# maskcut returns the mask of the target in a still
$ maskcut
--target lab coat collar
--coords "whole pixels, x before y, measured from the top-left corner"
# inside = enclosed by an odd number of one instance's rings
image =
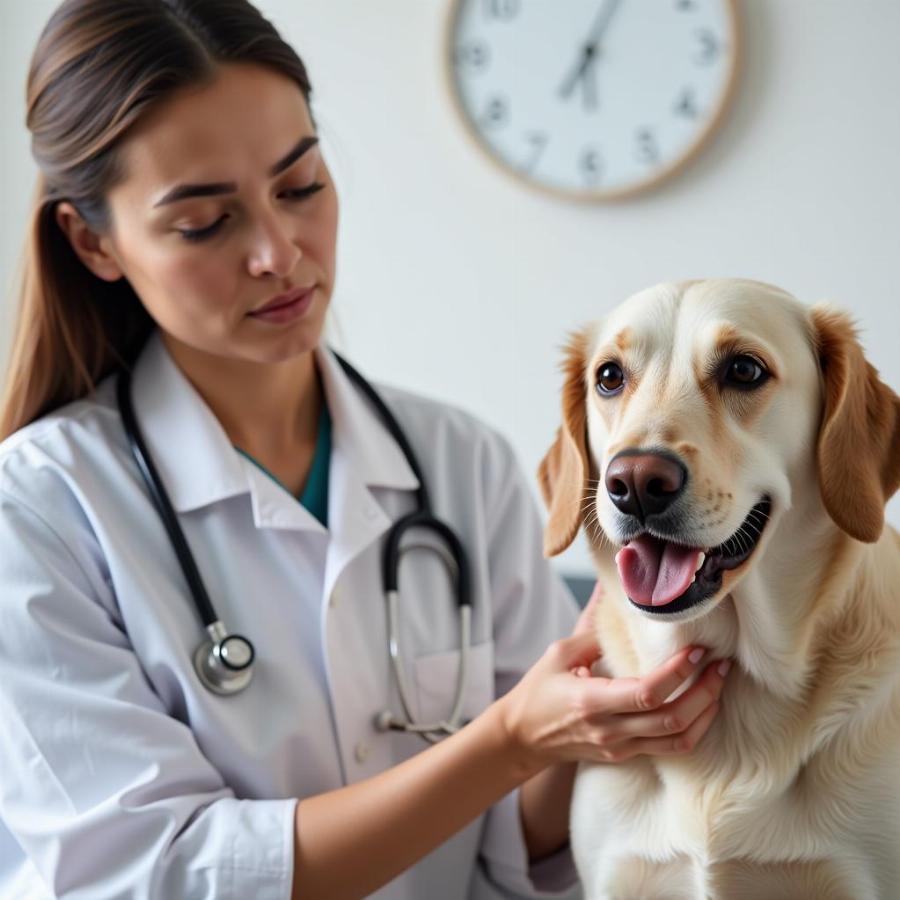
[[[223,499],[245,493],[249,490],[248,481],[238,453],[232,446],[222,426],[200,395],[172,359],[158,331],[153,331],[133,368],[132,393],[135,412],[145,440],[175,510],[184,513]]]
[[[132,380],[133,401],[142,432],[177,513],[184,513],[233,496],[251,493],[255,523],[324,531],[320,523],[298,502],[234,449],[219,421],[171,357],[158,331],[152,334],[135,365]],[[320,346],[314,350],[332,420],[332,452],[347,457],[357,478],[363,485],[408,490],[418,488],[418,481],[400,449],[366,399],[359,393],[330,351]]]
[[[331,351],[319,346],[314,352],[323,383],[329,410],[333,424],[333,445],[339,448],[351,460],[362,481],[370,487],[379,487],[403,490],[413,490],[419,487],[419,481],[398,445],[376,411],[347,375]]]

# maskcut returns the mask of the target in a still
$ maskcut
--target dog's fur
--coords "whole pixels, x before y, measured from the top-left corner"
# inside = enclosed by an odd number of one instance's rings
[[[549,512],[544,551],[552,556],[569,546],[583,523],[605,595],[595,618],[602,655],[596,671],[615,676],[640,676],[689,643],[709,647],[707,658],[733,657],[719,712],[707,733],[688,755],[635,756],[623,762],[581,766],[570,819],[572,844],[587,900],[789,900],[886,900],[900,896],[900,534],[884,523],[884,505],[900,484],[900,400],[865,359],[849,317],[827,306],[807,307],[776,287],[750,281],[713,280],[659,285],[634,295],[602,321],[574,335],[567,349],[561,428],[538,473]],[[689,470],[680,535],[666,535],[694,547],[715,547],[735,532],[763,494],[772,499],[771,516],[750,559],[725,575],[721,590],[698,606],[667,618],[637,609],[625,596],[613,557],[622,539],[623,517],[608,497],[603,480],[609,460],[624,448],[662,448],[680,456]],[[774,376],[757,391],[730,390],[716,377],[717,361],[745,352],[765,362]],[[628,382],[619,397],[601,397],[595,389],[598,368],[608,360],[620,363]]]

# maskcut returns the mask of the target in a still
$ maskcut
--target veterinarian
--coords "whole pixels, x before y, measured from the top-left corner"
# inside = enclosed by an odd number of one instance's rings
[[[687,647],[642,680],[589,677],[598,649],[591,629],[541,555],[541,523],[507,441],[463,413],[401,391],[377,387],[373,399],[321,338],[334,283],[338,201],[311,119],[307,73],[295,53],[246,0],[68,0],[55,11],[35,50],[27,88],[27,120],[39,173],[15,332],[0,418],[0,817],[24,851],[0,893],[26,897],[264,898],[556,896],[569,890],[575,877],[567,847],[568,808],[576,761],[688,752],[710,726],[723,680],[699,647]],[[427,507],[450,531],[413,526],[401,536],[396,621],[388,622],[384,588],[387,536],[427,496]],[[699,680],[676,700],[662,702],[700,670]]]

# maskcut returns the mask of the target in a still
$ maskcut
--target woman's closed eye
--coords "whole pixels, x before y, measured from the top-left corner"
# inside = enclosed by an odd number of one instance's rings
[[[198,242],[210,237],[218,231],[221,225],[229,216],[224,215],[208,227],[200,229],[177,229],[178,233],[186,242]],[[287,190],[281,195],[291,201],[301,201],[323,189],[325,185],[319,182],[315,182],[305,187]]]

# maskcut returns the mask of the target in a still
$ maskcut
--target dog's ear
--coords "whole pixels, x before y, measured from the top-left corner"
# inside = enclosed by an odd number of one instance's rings
[[[588,458],[586,405],[588,392],[585,376],[590,334],[585,330],[572,335],[565,349],[565,379],[562,395],[562,423],[558,430],[556,439],[539,465],[538,478],[542,494],[549,511],[549,516],[544,535],[544,554],[549,557],[564,551],[574,539],[583,520],[583,507],[590,467]]]
[[[865,358],[850,317],[827,306],[816,306],[810,311],[815,343],[824,380],[824,408],[819,430],[817,454],[820,487],[825,507],[832,519],[853,538],[867,543],[879,539],[884,523],[884,506],[900,485],[900,397],[879,379],[877,371]]]

